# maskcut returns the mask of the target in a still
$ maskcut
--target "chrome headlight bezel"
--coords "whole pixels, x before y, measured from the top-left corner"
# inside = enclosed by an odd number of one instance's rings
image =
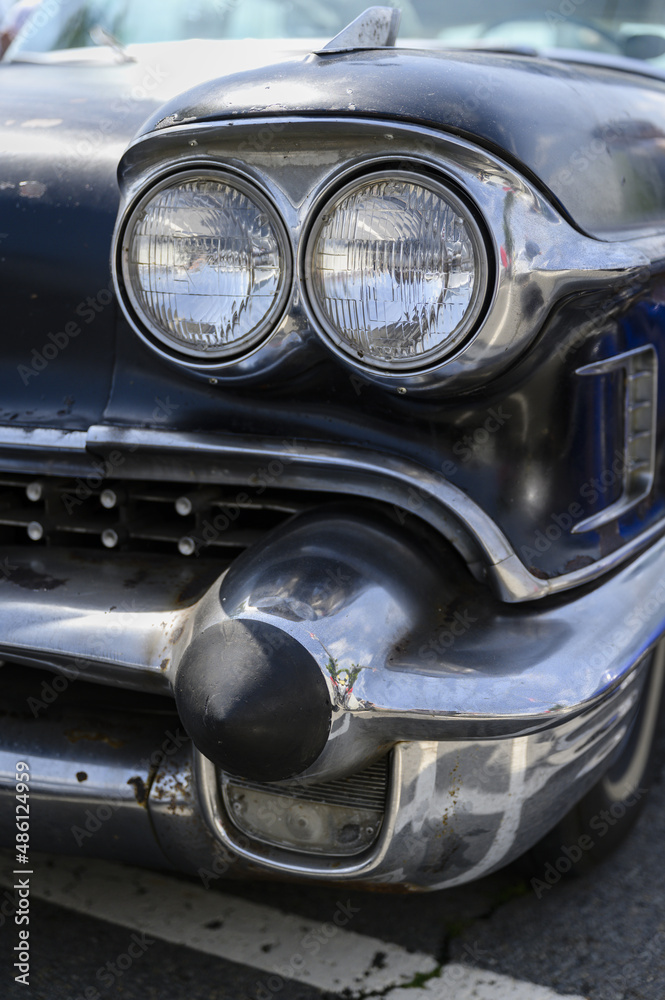
[[[286,312],[293,292],[294,274],[293,252],[286,226],[280,213],[267,192],[251,179],[215,163],[197,163],[179,166],[151,177],[126,207],[116,233],[113,257],[114,280],[120,304],[127,319],[135,332],[158,354],[185,367],[199,370],[212,371],[235,365],[259,351],[280,325]],[[261,322],[239,346],[212,351],[203,351],[178,344],[149,317],[142,308],[131,282],[128,265],[128,258],[132,229],[144,209],[159,192],[194,179],[209,180],[224,184],[239,191],[267,215],[278,246],[281,269],[279,291],[271,308]]]
[[[427,170],[394,168],[384,162],[375,164],[365,164],[362,172],[326,191],[310,218],[310,225],[303,242],[302,267],[302,283],[305,302],[321,339],[343,361],[370,375],[399,380],[436,371],[465,345],[482,324],[493,285],[492,251],[491,242],[486,235],[480,213],[451,183]],[[370,184],[393,179],[413,183],[440,196],[463,220],[471,242],[476,266],[476,277],[470,303],[462,321],[438,349],[427,351],[420,361],[416,358],[383,360],[368,356],[346,343],[319,303],[315,289],[315,266],[313,260],[320,234],[330,215],[352,192]]]

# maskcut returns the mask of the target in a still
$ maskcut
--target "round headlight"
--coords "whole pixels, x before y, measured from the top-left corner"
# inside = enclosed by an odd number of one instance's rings
[[[482,235],[470,211],[455,194],[438,182],[413,173],[395,171],[367,176],[346,186],[324,207],[315,224],[308,244],[306,274],[311,304],[324,331],[338,348],[367,367],[402,372],[431,366],[453,351],[471,330],[481,310],[488,282],[487,256]]]
[[[218,172],[187,171],[159,183],[140,199],[127,222],[122,243],[122,274],[127,295],[138,318],[156,338],[177,351],[205,359],[224,359],[252,349],[275,324],[283,307],[290,285],[290,260],[284,228],[267,200],[249,184]]]

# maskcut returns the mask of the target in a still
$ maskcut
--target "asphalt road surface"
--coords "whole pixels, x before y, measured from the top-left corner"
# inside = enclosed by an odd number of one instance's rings
[[[558,995],[595,1000],[662,1000],[665,996],[665,784],[662,764],[642,817],[626,844],[588,876],[535,890],[515,867],[449,892],[405,897],[271,883],[220,881],[207,888],[197,881],[109,864],[35,855],[30,918],[30,986],[15,983],[14,954],[17,927],[7,919],[0,929],[0,999],[61,1000],[304,1000],[380,996],[393,1000],[551,1000]],[[13,854],[0,855],[0,897],[12,880]],[[665,741],[661,738],[659,760],[665,759]]]

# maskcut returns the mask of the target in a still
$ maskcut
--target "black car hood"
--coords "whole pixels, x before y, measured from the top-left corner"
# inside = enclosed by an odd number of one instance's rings
[[[266,115],[341,115],[388,118],[424,124],[462,135],[497,152],[535,180],[579,228],[594,235],[604,235],[632,227],[651,226],[665,215],[665,82],[604,67],[569,64],[544,58],[494,53],[405,49],[387,49],[318,56],[233,75],[202,85],[166,104],[146,122],[143,132],[195,122]]]

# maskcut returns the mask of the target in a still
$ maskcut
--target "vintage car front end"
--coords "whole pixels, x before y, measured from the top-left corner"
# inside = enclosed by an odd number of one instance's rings
[[[59,272],[56,250],[35,289],[25,274],[5,286],[10,307],[0,448],[0,525],[4,534],[0,586],[0,653],[6,660],[0,755],[1,795],[13,793],[16,760],[30,764],[33,847],[108,856],[215,876],[252,873],[418,889],[444,888],[487,874],[527,852],[586,798],[603,792],[615,823],[639,801],[659,711],[665,663],[658,644],[665,629],[662,351],[665,238],[665,83],[617,68],[572,65],[537,55],[393,49],[394,18],[384,12],[371,46],[348,35],[316,53],[200,86],[155,111],[119,160],[120,208],[109,195],[98,208],[108,239],[77,244],[81,271]],[[57,324],[39,338],[47,296],[57,301]],[[36,181],[21,163],[11,181],[48,184],[48,163]],[[13,842],[13,813],[2,809],[1,841]],[[57,228],[46,208],[35,217],[52,239]],[[57,211],[76,228],[83,215],[61,203]],[[85,308],[100,316],[83,329]]]

